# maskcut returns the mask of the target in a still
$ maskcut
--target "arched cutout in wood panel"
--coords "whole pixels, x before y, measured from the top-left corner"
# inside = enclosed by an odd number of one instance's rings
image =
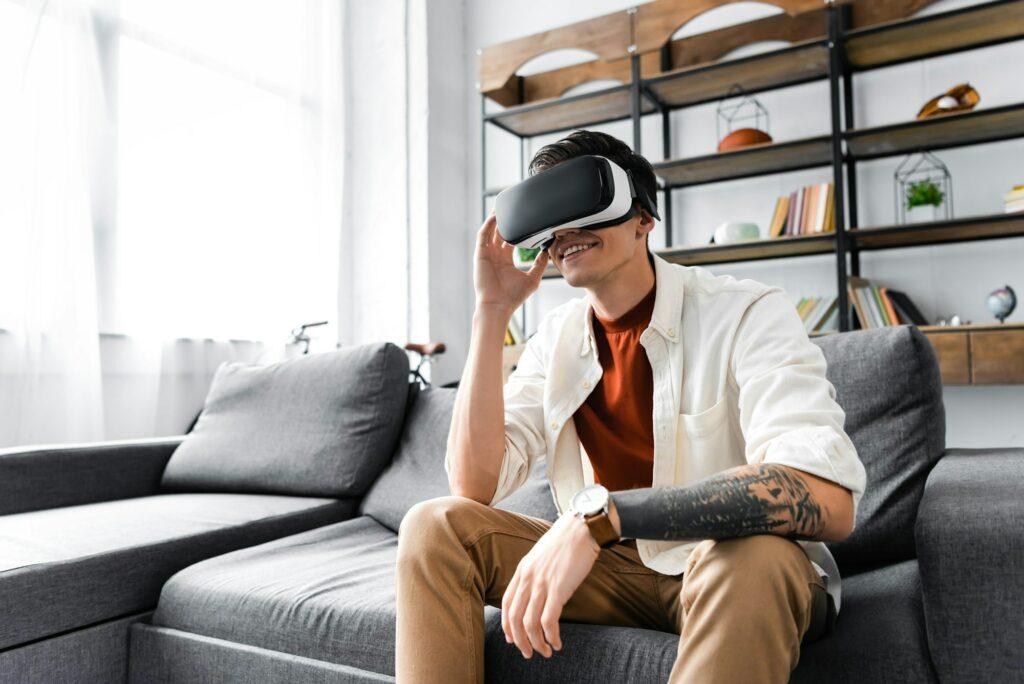
[[[480,53],[479,65],[480,73],[479,89],[485,93],[506,89],[519,67],[534,57],[553,50],[572,48],[593,52],[601,60],[615,59],[626,55],[630,36],[631,16],[625,9],[616,12],[483,48]]]
[[[677,40],[744,24],[749,25],[754,22],[774,16],[781,16],[790,17],[782,9],[774,5],[758,0],[745,0],[719,6],[708,10],[700,14],[676,29],[670,40]]]
[[[658,50],[670,42],[671,38],[679,29],[698,16],[710,10],[738,2],[747,2],[751,0],[655,0],[638,7],[635,16],[635,33],[636,51],[642,53]],[[761,3],[777,7],[792,18],[808,12],[821,9],[821,0],[759,0]]]
[[[518,66],[515,71],[515,75],[525,77],[554,70],[591,62],[599,59],[598,55],[592,51],[578,48],[557,48],[533,56]]]

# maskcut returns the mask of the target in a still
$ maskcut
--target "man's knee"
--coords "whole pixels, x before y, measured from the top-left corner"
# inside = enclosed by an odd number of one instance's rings
[[[793,541],[778,535],[763,534],[722,540],[707,540],[697,545],[691,553],[685,582],[694,589],[704,590],[714,586],[727,587],[732,592],[750,591],[754,592],[783,591],[790,585],[811,580],[812,567],[803,549]]]
[[[418,502],[410,508],[401,521],[398,534],[400,549],[421,548],[430,548],[438,544],[458,537],[464,528],[460,522],[475,509],[484,505],[472,499],[460,496],[448,495],[433,498]]]

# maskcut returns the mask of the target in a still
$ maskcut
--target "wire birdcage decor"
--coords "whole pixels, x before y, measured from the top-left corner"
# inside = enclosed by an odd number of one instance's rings
[[[944,163],[929,151],[921,149],[904,157],[894,172],[894,196],[899,225],[910,222],[948,220],[952,218],[952,180],[948,169]],[[924,209],[912,212],[916,207],[931,207],[931,210]],[[913,220],[908,220],[908,212],[914,213]]]
[[[740,84],[735,83],[730,88],[725,98],[719,101],[716,113],[716,132],[717,140],[721,141],[724,137],[738,128],[751,128],[769,133],[770,120],[768,112],[758,99],[748,94]],[[737,102],[726,104],[727,101],[737,97],[741,97]],[[724,135],[721,129],[723,125],[727,128]],[[742,122],[743,126],[736,126]]]

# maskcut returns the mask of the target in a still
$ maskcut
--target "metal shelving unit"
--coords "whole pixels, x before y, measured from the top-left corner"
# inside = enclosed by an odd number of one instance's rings
[[[641,119],[649,115],[661,116],[664,160],[652,163],[660,180],[666,248],[654,251],[674,263],[707,265],[829,253],[835,253],[840,332],[850,330],[847,277],[860,275],[860,251],[1000,238],[1024,235],[1024,215],[998,214],[911,225],[860,227],[857,215],[856,163],[926,149],[944,149],[1024,137],[1024,103],[860,129],[854,127],[853,77],[856,73],[1024,38],[1024,0],[997,0],[933,15],[889,21],[853,29],[851,4],[829,4],[823,9],[827,35],[795,42],[786,48],[739,59],[672,68],[672,47],[667,43],[660,53],[661,73],[642,79],[640,54],[630,56],[630,83],[579,95],[551,98],[487,113],[485,94],[481,94],[482,142],[481,169],[482,215],[487,215],[487,200],[503,188],[486,187],[486,128],[489,123],[520,138],[520,178],[525,174],[527,141],[534,136],[617,121],[632,120],[632,149],[641,149]],[[834,188],[835,232],[719,245],[675,246],[671,237],[673,190],[691,186],[820,167],[831,167]],[[827,135],[681,159],[671,159],[671,112],[726,97],[733,83],[741,83],[749,94],[821,80],[828,80],[830,129]],[[549,266],[544,278],[561,277],[554,266]]]

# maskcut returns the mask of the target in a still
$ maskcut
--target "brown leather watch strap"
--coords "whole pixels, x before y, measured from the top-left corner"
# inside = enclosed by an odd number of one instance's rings
[[[616,532],[614,527],[607,513],[603,511],[592,516],[584,518],[593,537],[601,548],[607,548],[613,545],[620,540],[620,536]]]

